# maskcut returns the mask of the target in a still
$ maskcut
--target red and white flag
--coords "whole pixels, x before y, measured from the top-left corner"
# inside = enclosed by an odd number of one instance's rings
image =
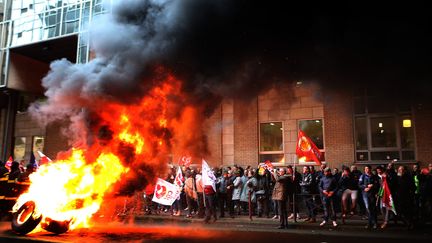
[[[305,161],[315,161],[317,165],[321,165],[322,155],[318,148],[317,147],[309,137],[307,137],[305,133],[301,130],[299,130],[298,135],[298,139],[296,147],[296,153],[299,159],[305,159]]]
[[[179,164],[180,165],[184,166],[189,167],[192,161],[192,157],[190,156],[184,156],[182,157],[181,158]]]
[[[162,179],[158,178],[156,184],[152,201],[163,205],[171,206],[175,200],[179,197],[180,193],[180,191],[178,187],[177,186]]]
[[[47,163],[52,162],[52,160],[40,151],[37,151],[38,154],[40,158],[39,161],[39,166],[40,166]]]
[[[5,167],[10,171],[11,170],[12,162],[13,162],[13,158],[11,155],[7,161],[6,160]]]
[[[274,168],[273,165],[270,160],[266,160],[266,161],[263,162],[265,163],[261,163],[260,166],[270,171],[271,172],[272,172]]]
[[[382,179],[382,187],[380,190],[379,194],[381,194],[382,198],[382,207],[387,208],[388,208],[396,215],[397,215],[394,203],[389,186],[388,185],[386,178],[386,176],[383,176]]]
[[[184,179],[180,165],[178,168],[174,182],[174,184],[175,184],[180,187],[184,186],[183,185]]]
[[[204,186],[209,185],[213,187],[214,192],[216,192],[216,178],[214,174],[207,163],[203,158],[202,161],[202,181]]]

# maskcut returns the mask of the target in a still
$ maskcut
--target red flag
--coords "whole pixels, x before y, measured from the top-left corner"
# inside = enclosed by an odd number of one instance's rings
[[[189,156],[183,156],[180,160],[179,165],[182,165],[187,167],[190,166],[190,165],[192,161],[191,159],[193,159]]]
[[[7,161],[6,160],[5,167],[10,171],[11,170],[11,166],[13,161],[13,157],[11,155]]]
[[[296,149],[296,153],[299,158],[305,157],[306,161],[311,161],[311,160],[315,161],[317,165],[321,165],[322,154],[321,153],[317,147],[310,138],[306,136],[304,132],[301,130],[299,130],[298,135],[298,139]]]
[[[52,162],[52,160],[44,154],[42,152],[38,151],[37,151],[40,158],[39,162],[39,166],[45,164],[49,162]]]

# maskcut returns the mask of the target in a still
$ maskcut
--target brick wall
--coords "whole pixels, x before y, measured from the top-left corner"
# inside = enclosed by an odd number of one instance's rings
[[[348,165],[353,163],[354,159],[353,118],[352,98],[349,92],[347,92],[340,90],[325,90],[324,107],[324,128],[326,159],[328,166],[340,168],[342,164]]]
[[[222,140],[222,164],[226,165],[230,165],[234,164],[234,101],[231,99],[227,99],[222,102],[221,125],[222,132],[221,136]]]
[[[219,106],[212,115],[212,116],[207,119],[204,124],[204,131],[206,131],[207,141],[209,153],[205,159],[212,166],[218,166],[222,164],[222,138],[221,133],[222,127],[221,129],[222,110]]]
[[[258,121],[257,104],[257,100],[255,99],[251,101],[246,103],[241,101],[235,101],[234,104],[234,162],[239,165],[249,165],[256,166],[258,163]]]
[[[318,119],[323,119],[323,109],[321,88],[317,85],[313,83],[304,83],[300,85],[287,84],[274,88],[265,93],[261,94],[258,98],[258,107],[259,119],[258,123],[279,121],[283,122],[283,130],[284,152],[285,159],[279,165],[293,164],[297,160],[295,152],[297,139],[298,127],[298,122],[301,120]]]
[[[414,110],[415,124],[416,141],[417,151],[416,150],[417,156],[417,160],[421,162],[421,166],[424,167],[428,165],[428,163],[432,163],[432,131],[431,127],[432,123],[432,104],[423,104],[421,105],[416,105]]]

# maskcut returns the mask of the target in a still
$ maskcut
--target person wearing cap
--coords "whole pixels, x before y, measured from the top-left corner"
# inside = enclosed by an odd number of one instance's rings
[[[321,194],[324,212],[324,215],[323,220],[320,224],[321,227],[325,225],[328,221],[330,217],[329,213],[333,214],[331,216],[333,227],[337,227],[336,216],[336,214],[334,206],[334,199],[335,195],[334,195],[337,189],[337,183],[334,177],[333,177],[331,169],[327,167],[327,168],[324,169],[324,175],[321,179],[319,185],[320,192]]]

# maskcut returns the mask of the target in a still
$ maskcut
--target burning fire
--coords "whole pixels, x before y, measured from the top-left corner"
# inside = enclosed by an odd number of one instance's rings
[[[92,215],[98,211],[103,200],[105,193],[111,188],[112,184],[119,180],[120,176],[130,169],[122,166],[119,158],[115,155],[111,153],[103,153],[92,163],[87,163],[83,156],[83,150],[73,150],[72,156],[69,159],[60,161],[42,166],[37,172],[30,175],[31,184],[27,193],[22,194],[15,205],[12,211],[17,211],[26,201],[34,201],[36,206],[36,214],[42,214],[44,218],[48,218],[59,221],[72,220],[69,228],[72,229],[79,227],[89,227],[89,221]]]
[[[155,87],[137,104],[124,104],[104,102],[103,107],[95,108],[91,111],[97,115],[97,122],[88,130],[99,139],[91,145],[73,149],[69,157],[43,166],[30,176],[31,184],[28,191],[20,196],[13,209],[16,213],[27,201],[33,201],[35,206],[34,213],[36,217],[42,215],[42,226],[46,220],[63,221],[70,221],[69,229],[91,227],[90,219],[100,208],[107,193],[112,192],[121,181],[120,178],[129,178],[131,174],[140,179],[138,171],[143,171],[142,163],[156,167],[166,160],[171,144],[175,142],[175,129],[185,130],[180,125],[185,114],[195,114],[190,112],[191,108],[185,109],[178,108],[184,103],[184,97],[181,92],[180,81],[167,74],[165,80]]]

